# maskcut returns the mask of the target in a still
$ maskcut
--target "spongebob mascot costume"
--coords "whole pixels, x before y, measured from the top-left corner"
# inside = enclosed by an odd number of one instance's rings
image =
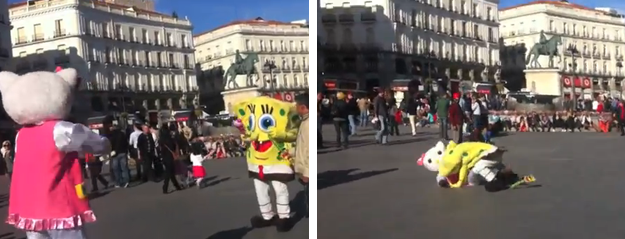
[[[288,157],[286,152],[292,143],[296,141],[299,118],[295,110],[295,105],[290,103],[263,96],[246,100],[235,105],[234,110],[237,118],[241,120],[245,129],[243,139],[250,143],[246,155],[248,166],[249,177],[253,179],[261,214],[251,218],[252,227],[260,228],[274,225],[278,231],[283,232],[289,231],[293,225],[290,219],[289,195],[287,183],[295,179],[291,161]],[[273,210],[269,191],[271,186],[274,190],[276,195],[276,203],[277,215]]]
[[[494,145],[480,142],[468,142],[457,144],[451,140],[443,150],[443,143],[439,142],[435,147],[421,157],[429,162],[438,162],[438,173],[437,180],[442,187],[441,179],[448,181],[448,187],[453,188],[460,188],[466,185],[483,185],[487,191],[494,192],[516,187],[522,184],[527,185],[536,179],[531,175],[520,177],[509,168],[503,164],[503,155],[506,150],[501,149]],[[455,179],[450,181],[450,177]]]

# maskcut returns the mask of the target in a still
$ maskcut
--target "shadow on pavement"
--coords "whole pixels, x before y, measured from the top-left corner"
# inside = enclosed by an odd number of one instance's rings
[[[19,238],[14,234],[16,233],[10,232],[8,233],[6,233],[0,234],[0,239],[26,239],[26,237],[19,237]]]
[[[231,177],[227,177],[216,180],[206,180],[202,182],[203,186],[201,187],[202,189],[205,188],[217,185],[223,182],[228,181],[232,179]]]
[[[294,227],[298,223],[305,217],[306,217],[307,212],[306,211],[306,197],[305,192],[302,188],[290,202],[289,205],[291,209],[295,209],[295,213],[291,219],[291,226]]]
[[[247,227],[242,227],[240,228],[223,231],[218,232],[206,238],[207,239],[241,239],[253,229],[254,228],[250,227],[245,226]]]
[[[321,173],[318,174],[318,190],[320,190],[338,185],[348,183],[359,180],[399,170],[397,168],[393,168],[391,169],[368,171],[351,174],[351,173],[360,169],[336,170],[332,170]]]

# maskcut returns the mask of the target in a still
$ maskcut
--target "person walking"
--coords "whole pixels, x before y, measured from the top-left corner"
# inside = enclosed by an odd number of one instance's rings
[[[463,124],[465,115],[459,103],[460,95],[459,93],[453,93],[453,100],[449,108],[449,115],[448,113],[449,122],[452,128],[452,138],[454,142],[458,143],[462,143],[463,139]]]
[[[397,102],[394,96],[392,91],[388,91],[385,95],[387,101],[388,115],[388,119],[387,121],[390,135],[393,136],[393,135],[398,136],[400,135],[399,130],[399,123],[396,117],[399,111],[400,115],[401,113],[397,105]],[[401,115],[399,118],[400,122],[401,120]]]
[[[110,163],[112,172],[116,177],[111,179],[115,184],[115,188],[124,187],[124,188],[128,187],[130,179],[129,178],[129,172],[127,152],[129,151],[129,145],[126,134],[119,129],[113,125],[113,117],[108,118],[108,116],[104,123],[103,131],[105,136],[111,142],[111,146]]]
[[[129,150],[130,158],[134,161],[136,172],[137,172],[136,177],[136,178],[132,180],[140,181],[142,178],[142,164],[139,160],[138,151],[138,138],[143,134],[141,128],[141,124],[135,123],[133,127],[134,132],[130,133],[129,140],[129,145],[130,149]]]
[[[182,188],[178,182],[176,178],[175,169],[175,161],[179,155],[178,152],[179,148],[170,131],[166,125],[162,125],[159,131],[159,147],[158,147],[162,162],[163,166],[163,180],[164,178],[162,189],[163,194],[170,194],[169,187],[170,182],[179,192]]]
[[[356,123],[356,118],[359,114],[359,110],[357,101],[356,100],[352,94],[351,93],[347,95],[347,99],[348,117],[350,133],[351,136],[356,135],[357,130]]]
[[[292,148],[289,154],[293,156],[295,172],[299,177],[300,181],[304,186],[306,213],[307,216],[309,205],[308,201],[309,189],[309,150],[308,146],[309,132],[309,108],[308,104],[309,98],[308,92],[295,97],[297,113],[298,113],[301,119],[296,140],[295,148]]]
[[[373,102],[374,110],[374,116],[378,121],[380,125],[380,129],[375,136],[376,142],[385,145],[388,143],[388,126],[387,122],[389,119],[387,102],[384,95],[385,95],[383,90],[379,89],[378,95],[376,97]]]
[[[417,93],[416,93],[411,97],[406,99],[406,103],[405,110],[408,116],[409,122],[411,127],[412,135],[412,136],[416,136],[417,111],[418,105]]]
[[[151,181],[156,182],[154,171],[152,165],[155,160],[156,156],[156,144],[153,136],[150,131],[150,127],[147,123],[141,126],[142,134],[138,136],[137,142],[137,146],[139,163],[141,163],[143,171],[142,180],[144,182]]]
[[[358,107],[360,115],[359,118],[360,127],[365,127],[368,125],[369,121],[369,108],[371,104],[371,103],[367,97],[363,97],[358,100]]]
[[[11,183],[10,182],[13,170],[14,158],[15,156],[13,148],[9,140],[5,140],[2,144],[2,148],[0,150],[1,155],[0,160],[0,170],[2,170],[7,178],[9,179],[9,184]]]
[[[336,133],[337,147],[341,147],[346,150],[348,147],[349,127],[348,122],[349,108],[345,98],[345,94],[341,92],[336,94],[337,100],[332,104],[331,112]]]
[[[440,138],[444,140],[448,140],[448,114],[451,103],[447,94],[445,93],[441,93],[439,99],[437,99],[436,104],[436,109],[437,117],[439,124],[439,126]]]

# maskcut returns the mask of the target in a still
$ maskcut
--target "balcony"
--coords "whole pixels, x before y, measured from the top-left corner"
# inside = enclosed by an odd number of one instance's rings
[[[35,36],[34,34],[32,38],[34,42],[38,41],[43,41],[44,39],[44,35],[42,34],[35,34]]]
[[[354,15],[350,13],[343,13],[339,15],[339,22],[343,24],[350,24],[354,23]]]
[[[111,36],[109,32],[107,31],[103,31],[102,33],[102,37],[104,38],[111,39]]]
[[[623,55],[617,55],[616,58],[617,61],[623,61]]]
[[[110,57],[106,57],[104,62],[106,66],[107,65],[112,64],[112,59]]]
[[[115,40],[122,41],[124,41],[123,35],[119,34],[118,33],[115,37]]]
[[[63,37],[67,35],[66,32],[66,30],[64,29],[56,29],[53,36],[55,38]]]
[[[377,18],[376,13],[372,12],[365,12],[361,14],[360,18],[361,22],[366,23],[373,23],[377,21]]]
[[[610,60],[611,58],[610,54],[604,53],[602,57],[604,60]]]
[[[25,38],[19,38],[15,40],[16,44],[17,45],[24,44],[28,43],[28,40]]]

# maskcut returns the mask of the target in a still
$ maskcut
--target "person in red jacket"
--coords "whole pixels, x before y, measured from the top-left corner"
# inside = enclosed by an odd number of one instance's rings
[[[449,108],[448,119],[452,127],[452,139],[457,143],[462,143],[463,133],[462,127],[463,128],[464,115],[459,103],[460,93],[453,93],[453,100]]]

